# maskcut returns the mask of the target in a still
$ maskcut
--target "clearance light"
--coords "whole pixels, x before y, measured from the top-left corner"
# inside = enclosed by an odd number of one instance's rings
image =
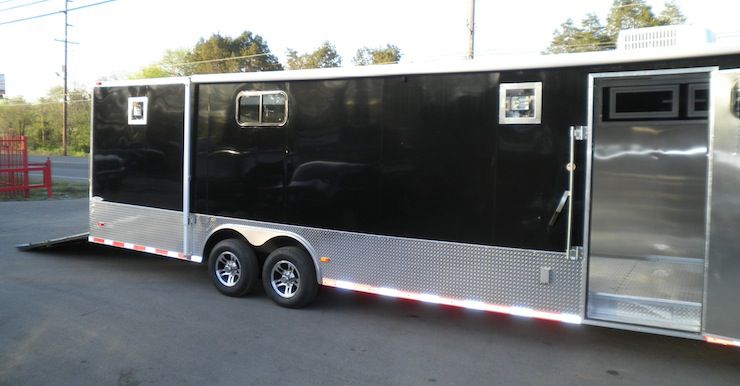
[[[394,289],[388,288],[377,288],[376,293],[384,296],[395,297],[401,297],[398,295],[400,295],[399,291]]]
[[[472,299],[462,300],[442,297],[437,295],[407,292],[385,287],[376,287],[339,280],[327,279],[323,279],[322,284],[326,286],[385,296],[419,301],[429,303],[445,305],[492,312],[509,314],[512,315],[557,321],[574,324],[582,324],[582,318],[578,315],[562,313],[553,313],[534,310],[530,308],[515,306],[506,306],[491,304]]]
[[[704,337],[706,342],[717,344],[729,346],[735,346],[740,347],[740,342],[730,339],[726,338],[722,338],[706,335]]]
[[[463,301],[463,307],[466,308],[478,310],[483,310],[483,311],[487,310],[487,307],[485,303],[478,301],[470,300],[467,300]]]
[[[320,260],[323,263],[328,263],[332,260],[328,257],[321,257]]]
[[[535,313],[534,310],[528,308],[522,307],[511,307],[511,314],[518,316],[529,317],[534,317]]]
[[[439,304],[442,300],[442,298],[436,295],[426,294],[420,294],[418,300],[424,302],[428,303]]]

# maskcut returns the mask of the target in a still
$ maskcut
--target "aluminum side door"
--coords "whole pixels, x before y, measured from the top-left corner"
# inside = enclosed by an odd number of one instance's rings
[[[710,211],[708,217],[708,240],[705,300],[703,332],[714,336],[740,338],[740,261],[740,161],[740,69],[712,71],[710,87],[711,92],[710,123],[710,178],[708,183],[710,198]]]

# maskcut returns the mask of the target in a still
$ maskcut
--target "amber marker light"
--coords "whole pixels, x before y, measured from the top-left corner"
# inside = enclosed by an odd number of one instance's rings
[[[321,257],[320,260],[323,263],[328,263],[332,260],[328,257]]]

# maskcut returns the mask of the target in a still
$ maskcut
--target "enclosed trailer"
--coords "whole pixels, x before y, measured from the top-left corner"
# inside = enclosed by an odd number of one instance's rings
[[[95,87],[93,102],[90,220],[90,241],[209,265],[209,273],[220,292],[240,296],[262,284],[270,297],[283,306],[300,307],[311,301],[320,285],[429,302],[566,322],[598,325],[740,345],[740,245],[735,238],[740,232],[740,75],[740,50],[709,48],[693,53],[670,50],[589,53],[464,63],[450,67],[398,65],[299,71],[201,75],[181,78],[101,82]]]

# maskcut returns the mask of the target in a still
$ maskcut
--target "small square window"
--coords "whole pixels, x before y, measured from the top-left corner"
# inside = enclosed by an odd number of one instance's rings
[[[148,97],[129,97],[128,100],[128,110],[127,108],[128,124],[131,125],[147,125],[147,117]]]
[[[529,82],[527,83],[504,83],[500,84],[499,119],[500,124],[541,124],[542,92],[542,82]]]

